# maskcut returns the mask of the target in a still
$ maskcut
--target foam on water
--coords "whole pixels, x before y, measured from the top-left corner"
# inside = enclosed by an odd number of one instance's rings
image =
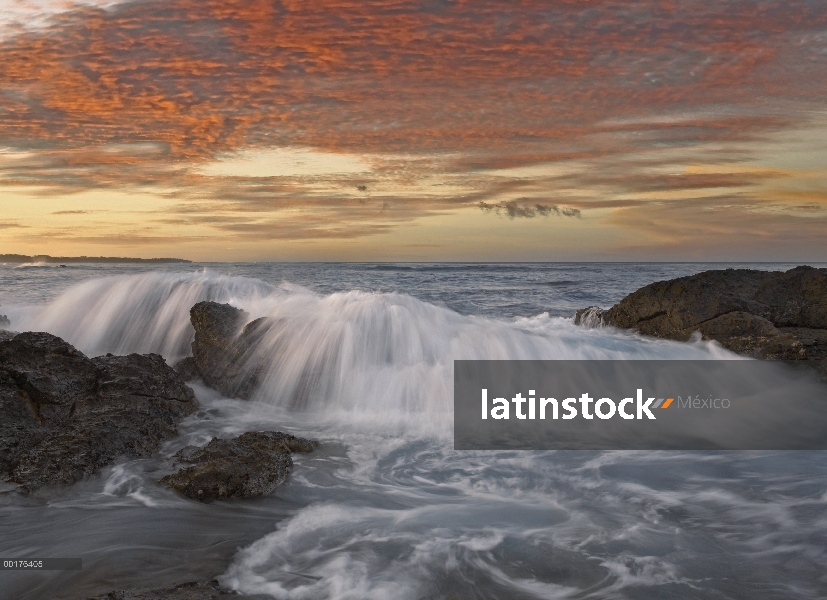
[[[736,358],[712,342],[678,343],[649,339],[608,328],[578,328],[568,319],[541,314],[504,320],[464,315],[405,294],[352,291],[318,294],[303,287],[206,272],[193,273],[155,272],[94,279],[69,288],[48,304],[13,313],[16,329],[41,329],[60,335],[88,354],[158,352],[172,364],[187,354],[193,337],[188,309],[199,300],[225,301],[248,312],[250,320],[264,316],[261,341],[250,361],[263,366],[264,383],[252,402],[230,400],[194,384],[202,409],[181,425],[182,436],[163,448],[162,460],[186,444],[204,445],[212,436],[228,437],[247,430],[278,429],[320,439],[323,445],[311,455],[295,455],[295,474],[263,503],[196,505],[154,484],[163,466],[134,460],[106,471],[100,479],[75,488],[71,499],[52,503],[53,510],[108,508],[109,529],[87,543],[100,545],[125,535],[170,539],[187,549],[194,534],[225,535],[242,527],[237,515],[258,505],[272,524],[242,545],[219,580],[230,589],[282,599],[559,598],[696,597],[817,598],[827,593],[827,502],[825,453],[590,452],[456,452],[451,445],[452,361],[458,359]],[[113,568],[103,554],[95,558],[100,578]],[[66,535],[73,527],[62,521],[56,527]],[[160,524],[154,533],[145,525],[148,519]],[[144,582],[136,575],[126,588]]]

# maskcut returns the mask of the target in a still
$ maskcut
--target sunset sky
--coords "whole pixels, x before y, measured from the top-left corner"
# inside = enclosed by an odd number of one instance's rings
[[[749,260],[827,261],[827,3],[823,0],[473,0],[168,0],[106,1],[0,0],[0,253],[161,257],[213,260]]]

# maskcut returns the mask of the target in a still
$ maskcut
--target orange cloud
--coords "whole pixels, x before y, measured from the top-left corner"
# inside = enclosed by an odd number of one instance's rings
[[[711,2],[699,0],[517,0],[315,0],[143,0],[103,10],[89,7],[63,14],[50,27],[0,41],[0,140],[26,156],[0,160],[0,177],[5,185],[29,186],[43,194],[103,188],[152,189],[181,201],[178,211],[225,234],[261,233],[298,238],[367,235],[434,212],[486,203],[498,207],[528,196],[541,206],[618,207],[678,192],[714,195],[719,188],[737,189],[740,194],[764,181],[761,173],[680,173],[695,148],[726,145],[721,161],[743,160],[749,153],[741,143],[760,144],[769,133],[803,123],[826,96],[827,5],[804,0]],[[204,164],[238,150],[298,146],[334,152],[385,156],[368,175],[313,179],[214,177],[197,170]],[[567,174],[529,177],[488,173],[542,164],[573,165]],[[301,208],[313,211],[313,219],[276,221],[272,215],[259,222],[251,214]],[[423,181],[441,179],[457,189],[447,194],[436,184],[422,192]],[[681,150],[679,160],[651,156],[663,150]],[[370,198],[344,191],[369,183]]]
[[[529,141],[570,140],[592,132],[597,121],[679,107],[686,110],[719,102],[752,104],[755,95],[785,97],[794,82],[796,98],[818,98],[823,89],[801,68],[783,78],[770,77],[779,51],[792,51],[791,31],[817,31],[827,26],[827,11],[807,2],[770,3],[738,2],[726,4],[617,1],[563,2],[526,1],[505,5],[500,1],[448,2],[359,1],[275,2],[268,0],[174,0],[130,3],[111,10],[86,9],[65,15],[55,26],[39,34],[22,35],[0,45],[3,103],[2,138],[20,143],[51,142],[71,147],[121,143],[160,143],[173,159],[193,159],[244,146],[285,144],[354,151],[517,148]],[[707,133],[739,129],[738,119],[713,119],[695,125]],[[687,123],[657,128],[689,128]]]

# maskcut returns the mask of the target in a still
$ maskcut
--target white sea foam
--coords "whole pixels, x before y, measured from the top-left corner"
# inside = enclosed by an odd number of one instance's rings
[[[263,365],[263,383],[254,399],[260,407],[311,413],[329,424],[402,429],[448,434],[451,412],[453,359],[535,359],[706,358],[734,356],[711,343],[686,344],[648,339],[612,330],[576,328],[569,319],[540,316],[509,321],[467,316],[397,293],[372,293],[353,291],[322,296],[298,286],[272,286],[256,280],[205,273],[153,273],[93,279],[67,290],[47,306],[25,319],[21,328],[45,330],[58,335],[88,354],[157,352],[173,363],[187,355],[194,333],[189,321],[189,309],[200,300],[224,301],[247,311],[249,320],[266,316],[255,352],[249,358],[251,365]]]

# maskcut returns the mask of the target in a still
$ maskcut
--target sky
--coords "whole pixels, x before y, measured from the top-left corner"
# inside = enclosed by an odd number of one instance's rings
[[[312,0],[86,0],[82,3],[48,0],[0,0],[0,253],[188,258],[197,261],[365,260],[396,261],[527,261],[616,260],[827,261],[827,3],[822,0]]]

